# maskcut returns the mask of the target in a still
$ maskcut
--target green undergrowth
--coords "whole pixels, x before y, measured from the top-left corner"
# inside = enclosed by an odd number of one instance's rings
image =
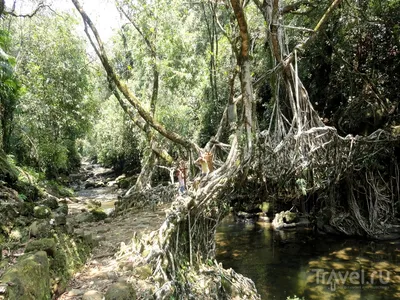
[[[39,194],[43,194],[44,190],[55,196],[60,197],[74,197],[74,191],[66,185],[68,184],[66,176],[61,176],[56,179],[47,179],[45,173],[28,166],[18,166],[15,161],[13,155],[7,155],[7,161],[8,163],[14,171],[17,177],[17,184],[22,185],[31,185],[36,186],[39,190]],[[22,200],[25,200],[26,195],[21,191],[20,196]]]
[[[72,197],[74,196],[74,192],[72,188],[70,188],[62,183],[62,182],[54,180],[46,180],[42,182],[42,186],[47,190],[53,195],[59,197]]]

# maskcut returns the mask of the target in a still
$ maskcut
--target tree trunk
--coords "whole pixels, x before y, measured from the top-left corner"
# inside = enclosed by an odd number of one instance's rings
[[[247,138],[246,151],[244,157],[246,161],[251,157],[253,150],[253,137],[255,130],[253,121],[254,101],[252,81],[250,66],[251,65],[249,56],[250,42],[250,36],[248,31],[248,27],[242,4],[240,0],[231,0],[231,4],[239,26],[241,41],[241,48],[239,56],[240,75],[243,105],[244,109],[244,118],[243,120]]]
[[[129,189],[126,193],[125,196],[129,196],[131,193],[144,190],[151,188],[151,179],[154,172],[154,166],[156,165],[157,161],[157,157],[156,157],[154,152],[150,150],[150,153],[145,159],[143,164],[142,165],[141,172],[138,177],[134,186]]]

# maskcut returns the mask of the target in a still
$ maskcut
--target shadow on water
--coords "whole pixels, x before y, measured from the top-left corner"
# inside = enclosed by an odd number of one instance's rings
[[[285,299],[289,296],[297,295],[306,299],[365,299],[369,300],[382,299],[400,299],[400,242],[381,242],[338,238],[325,236],[316,238],[311,230],[296,230],[273,232],[268,224],[262,223],[235,223],[230,215],[218,227],[216,236],[217,250],[217,260],[222,263],[225,268],[232,268],[236,271],[252,279],[263,299]]]

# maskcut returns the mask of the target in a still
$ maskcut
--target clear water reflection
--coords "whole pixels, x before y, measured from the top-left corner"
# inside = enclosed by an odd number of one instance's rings
[[[376,242],[353,239],[342,239],[331,237],[314,237],[312,232],[308,230],[297,230],[275,232],[271,231],[268,224],[258,223],[253,224],[245,223],[235,223],[232,217],[228,217],[220,225],[217,230],[216,240],[217,244],[217,260],[223,264],[225,268],[232,268],[253,280],[263,299],[285,299],[289,296],[297,295],[309,299],[365,299],[369,300],[382,299],[400,299],[400,242]]]

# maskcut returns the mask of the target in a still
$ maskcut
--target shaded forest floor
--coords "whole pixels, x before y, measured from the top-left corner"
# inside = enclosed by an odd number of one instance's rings
[[[139,236],[146,234],[159,228],[165,218],[165,211],[170,205],[169,203],[153,207],[148,207],[131,210],[125,214],[114,217],[110,216],[104,220],[96,222],[86,222],[82,217],[86,209],[87,205],[94,201],[100,201],[105,212],[109,212],[114,203],[117,199],[119,193],[118,189],[114,184],[112,175],[107,178],[101,174],[107,175],[112,171],[95,165],[91,172],[96,177],[97,182],[102,182],[106,186],[92,187],[78,191],[75,199],[69,203],[69,217],[75,225],[75,231],[81,232],[85,236],[90,236],[94,241],[96,245],[93,250],[91,258],[87,262],[84,268],[71,279],[65,292],[58,298],[59,300],[80,299],[89,299],[94,300],[101,299],[110,285],[116,282],[125,282],[129,280],[131,283],[136,280],[129,277],[131,273],[128,266],[118,265],[116,254],[121,248],[121,243],[129,244],[135,232]],[[140,296],[140,285],[134,284],[139,289],[135,292]],[[91,165],[84,165],[83,172],[88,172],[87,168]],[[91,177],[86,182],[96,183]]]

